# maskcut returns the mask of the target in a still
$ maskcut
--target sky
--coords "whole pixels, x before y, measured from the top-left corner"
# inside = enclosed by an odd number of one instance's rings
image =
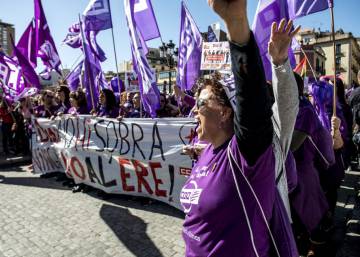
[[[64,68],[71,68],[81,55],[80,49],[73,49],[66,45],[60,44],[67,34],[67,30],[70,25],[78,21],[78,14],[83,12],[90,0],[42,0],[43,6],[47,20]],[[158,23],[161,35],[164,43],[172,39],[177,46],[179,41],[180,19],[180,8],[181,0],[152,0],[154,10]],[[14,24],[16,35],[15,34],[16,41],[19,39],[34,15],[34,5],[33,0],[0,0],[0,19],[4,22]],[[115,41],[118,63],[131,59],[130,44],[128,30],[126,26],[123,4],[123,0],[110,0],[114,30]],[[334,0],[335,8],[335,29],[341,28],[346,32],[352,32],[356,37],[360,37],[359,15],[360,5],[360,0]],[[202,32],[207,30],[208,25],[221,20],[207,5],[207,0],[185,0],[188,7],[199,28]],[[312,28],[324,30],[330,30],[331,26],[330,12],[329,10],[314,14],[300,19],[294,22],[304,28]],[[106,30],[99,33],[97,40],[107,55],[108,59],[101,64],[104,71],[116,71],[111,30]],[[248,0],[248,15],[250,24],[252,24],[256,9],[258,0]],[[148,42],[148,46],[153,47],[158,47],[162,44],[159,38]]]

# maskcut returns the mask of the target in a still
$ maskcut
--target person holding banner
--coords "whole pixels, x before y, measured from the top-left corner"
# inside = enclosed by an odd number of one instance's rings
[[[42,93],[41,98],[42,105],[40,105],[34,108],[34,113],[36,117],[47,118],[48,118],[52,117],[55,113],[57,109],[57,107],[54,103],[54,96],[53,92],[49,90],[46,90]]]
[[[222,84],[215,78],[199,80],[195,116],[199,124],[197,131],[199,139],[209,142],[192,171],[181,192],[180,201],[186,215],[183,231],[183,236],[186,247],[186,256],[228,256],[265,257],[274,255],[279,256],[294,257],[298,255],[289,220],[275,180],[277,157],[273,143],[275,131],[272,120],[272,105],[266,82],[265,74],[257,45],[248,23],[246,8],[247,0],[208,0],[209,5],[224,21],[228,29],[233,73],[235,80],[236,98],[234,111]],[[272,38],[269,44],[269,51],[273,61],[274,76],[279,76],[273,81],[285,84],[284,91],[278,91],[276,95],[282,94],[284,98],[297,100],[297,87],[288,59],[288,48],[292,38],[298,30],[292,31],[292,22],[282,21],[279,27],[274,22],[272,32]],[[286,109],[292,116],[284,123],[289,122],[289,131],[291,131],[296,118],[296,112]],[[292,134],[288,133],[286,140],[290,140]],[[295,101],[291,106],[295,106],[299,103]],[[277,113],[286,111],[281,109]]]
[[[106,89],[102,89],[100,93],[99,100],[100,106],[97,112],[96,111],[96,116],[101,117],[114,118],[118,117],[119,113],[119,110],[116,105],[116,99],[114,94],[112,90]]]
[[[64,85],[60,85],[62,86],[58,86],[56,92],[56,97],[59,102],[58,106],[57,107],[56,114],[60,115],[63,114],[67,114],[67,113],[71,106],[70,101],[70,96],[69,98],[70,92],[70,91],[68,87]]]
[[[86,96],[84,92],[83,92],[81,88],[78,88],[78,90],[70,93],[70,102],[72,107],[68,110],[68,114],[75,115],[80,115],[89,114],[87,104]]]

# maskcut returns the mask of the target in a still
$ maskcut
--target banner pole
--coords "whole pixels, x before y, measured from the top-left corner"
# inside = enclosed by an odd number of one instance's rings
[[[119,97],[121,96],[120,77],[119,78],[118,64],[116,51],[114,35],[113,24],[111,11],[110,4],[110,0],[108,0],[108,2],[110,13],[111,22],[112,24],[111,28],[112,36],[113,46],[115,62],[116,70],[117,74],[118,86]]]
[[[85,58],[84,59],[84,65],[87,66],[86,70],[90,73],[88,74],[84,73],[84,76],[86,76],[88,75],[90,82],[89,90],[90,92],[92,107],[94,111],[95,109],[95,105],[93,91],[93,85],[92,85],[94,81],[93,80],[92,74],[89,69],[88,61],[86,59],[85,46],[84,48],[85,42],[84,43],[85,36],[82,27],[82,23],[80,13],[79,16],[79,21],[81,33],[82,39],[82,45],[84,53]]]
[[[305,52],[301,46],[300,48],[301,50],[304,55],[304,56],[306,60],[309,65],[314,77],[316,82],[318,81],[314,70]]]
[[[336,47],[335,36],[335,32],[334,13],[334,8],[333,3],[330,8],[331,14],[331,20],[332,32],[333,50],[333,59],[334,69],[333,67],[334,72],[334,76],[333,91],[333,116],[336,116],[337,92],[336,83]]]

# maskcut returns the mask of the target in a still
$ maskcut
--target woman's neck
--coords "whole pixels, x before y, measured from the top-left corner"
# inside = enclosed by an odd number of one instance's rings
[[[225,128],[221,130],[217,133],[217,134],[216,138],[213,139],[211,143],[215,149],[222,145],[227,141],[231,139],[231,138],[234,134],[234,132],[233,128]]]

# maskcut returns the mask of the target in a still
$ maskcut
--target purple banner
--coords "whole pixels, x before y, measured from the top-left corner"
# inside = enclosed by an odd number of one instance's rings
[[[83,14],[84,19],[85,27],[84,31],[98,31],[105,30],[111,28],[112,28],[111,13],[109,0],[90,0],[90,1]]]
[[[2,58],[0,58],[0,79],[5,95],[12,99],[14,99],[25,87],[25,82],[22,75],[20,70],[16,61],[7,56],[2,56]]]
[[[104,51],[102,49],[98,44],[96,38],[98,31],[91,31],[93,30],[86,31],[84,30],[85,35],[88,42],[90,42],[90,46],[91,50],[96,57],[102,62],[104,62],[107,58]],[[78,48],[82,47],[82,40],[79,28],[79,23],[75,23],[77,24],[74,24],[68,29],[69,31],[66,37],[63,41],[64,43],[73,48]]]
[[[212,27],[213,26],[208,26],[207,42],[216,42],[220,41],[218,40],[216,35]]]
[[[200,73],[201,60],[202,44],[202,37],[200,32],[196,24],[191,15],[186,7],[184,2],[182,2],[181,19],[180,36],[179,49],[178,60],[178,64],[177,85],[181,87],[183,91],[184,90],[189,90],[193,87],[194,83],[198,78]]]
[[[30,63],[34,69],[37,65],[36,46],[36,40],[35,29],[33,23],[33,19],[28,26],[18,42],[16,47],[21,53]]]
[[[67,83],[71,91],[75,91],[79,87],[81,79],[81,73],[83,65],[83,61],[81,61],[67,76],[66,81],[67,79]]]
[[[322,11],[328,9],[331,5],[332,4],[330,0],[288,0],[288,5],[289,15],[290,19],[293,19],[305,16],[314,13]]]
[[[141,34],[144,41],[146,41],[160,37],[160,33],[151,2],[151,0],[135,0],[134,7],[134,15],[135,23],[137,24],[137,28]]]
[[[13,47],[14,55],[17,59],[18,64],[21,69],[21,74],[24,78],[26,83],[25,83],[28,87],[32,87],[41,88],[39,79],[34,69],[31,65],[30,63],[22,54],[13,43]]]
[[[53,39],[51,35],[50,31],[41,2],[41,0],[34,0],[35,4],[35,26],[36,44],[37,56],[41,58],[44,64],[49,70],[53,69],[57,71],[61,76],[60,68],[60,64],[61,64],[59,56]]]
[[[293,19],[316,12],[323,10],[329,7],[328,4],[328,0],[260,0],[257,9],[252,29],[254,33],[261,55],[267,80],[271,80],[271,62],[270,57],[268,54],[268,45],[271,35],[271,26],[274,21],[278,23],[284,18],[288,20]],[[296,61],[291,47],[289,50],[289,58],[292,66],[295,67]]]
[[[138,76],[140,93],[145,112],[149,113],[152,117],[156,117],[156,111],[160,105],[160,93],[158,88],[156,84],[156,80],[155,75],[150,66],[146,58],[145,52],[146,42],[142,39],[142,35],[139,31],[137,24],[134,18],[134,12],[135,0],[124,0],[124,7],[128,26],[130,35],[130,40],[132,52],[134,70],[135,70]]]

